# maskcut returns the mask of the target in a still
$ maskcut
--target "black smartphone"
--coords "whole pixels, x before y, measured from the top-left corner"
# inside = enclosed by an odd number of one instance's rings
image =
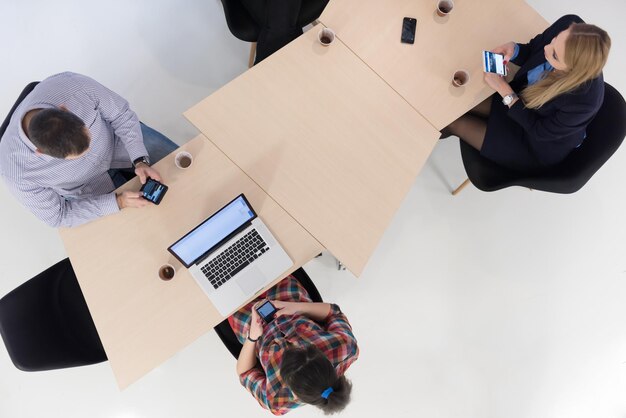
[[[417,20],[415,18],[405,17],[404,16],[402,28],[401,43],[414,44]]]
[[[275,314],[277,310],[271,302],[268,300],[256,308],[259,315],[264,321],[265,323],[269,323],[275,319]]]
[[[140,192],[142,192],[142,197],[147,200],[151,201],[153,203],[158,205],[169,188],[167,186],[155,180],[148,177],[146,183],[141,187]]]

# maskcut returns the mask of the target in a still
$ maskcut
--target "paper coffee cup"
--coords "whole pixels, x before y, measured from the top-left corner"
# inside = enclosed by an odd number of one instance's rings
[[[158,276],[161,280],[168,281],[172,279],[175,275],[176,271],[173,265],[169,264],[165,264],[160,267],[158,272]]]
[[[460,87],[465,85],[469,82],[470,78],[469,72],[466,70],[457,70],[454,74],[452,80],[453,85],[457,87]]]
[[[327,46],[331,44],[334,40],[335,38],[335,34],[333,30],[329,28],[324,28],[319,32],[318,37],[319,40],[322,45]]]
[[[185,151],[180,151],[182,152],[177,153],[175,157],[175,164],[178,168],[182,169],[186,169],[190,167],[192,165],[193,161],[193,157],[190,153]]]
[[[437,4],[437,14],[442,17],[446,16],[447,15],[452,11],[454,7],[454,3],[453,0],[439,0]]]

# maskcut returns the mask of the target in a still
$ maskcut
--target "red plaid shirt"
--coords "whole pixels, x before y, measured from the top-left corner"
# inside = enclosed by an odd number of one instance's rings
[[[293,345],[300,347],[313,344],[324,353],[334,366],[338,376],[343,375],[348,367],[358,358],[359,351],[349,322],[337,305],[331,304],[330,314],[320,324],[303,315],[279,316],[265,328],[255,348],[256,355],[260,364],[240,375],[241,384],[256,398],[260,405],[277,415],[282,415],[295,408],[302,405],[280,378],[279,370],[284,350]],[[306,291],[293,276],[288,276],[263,296],[271,300],[306,302],[311,301]],[[250,310],[256,299],[233,315],[231,324],[239,340],[243,343],[247,337],[250,321]]]

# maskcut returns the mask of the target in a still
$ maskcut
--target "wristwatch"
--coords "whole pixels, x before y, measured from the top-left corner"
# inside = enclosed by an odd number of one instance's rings
[[[512,93],[503,97],[502,102],[504,105],[509,106],[514,100],[518,98],[518,96],[516,93]]]
[[[137,164],[142,163],[147,164],[145,165],[150,166],[150,162],[148,156],[143,156],[136,159],[132,162],[133,167],[136,168]]]

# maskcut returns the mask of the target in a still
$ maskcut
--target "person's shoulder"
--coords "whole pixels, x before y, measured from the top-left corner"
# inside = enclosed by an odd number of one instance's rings
[[[565,29],[574,23],[585,23],[585,22],[580,16],[573,14],[569,14],[561,17],[556,21],[553,24],[553,26],[559,26],[564,28]]]
[[[14,137],[7,137],[5,134],[0,145],[0,176],[2,176],[6,182],[9,182],[15,184],[23,183],[29,175],[28,171],[26,168],[29,164],[31,157],[22,147],[18,137],[16,142]]]
[[[594,78],[583,83],[574,90],[572,94],[577,96],[598,97],[603,97],[605,87],[602,73],[598,77]]]
[[[568,14],[563,16],[556,20],[553,24],[549,26],[545,33],[549,33],[551,38],[564,30],[568,29],[571,24],[576,23],[585,23],[584,20],[577,15],[572,14]]]
[[[68,71],[52,75],[41,81],[42,88],[47,90],[50,89],[60,89],[67,92],[76,89],[83,89],[88,86],[92,85],[97,82],[91,78],[85,75],[73,72]]]

